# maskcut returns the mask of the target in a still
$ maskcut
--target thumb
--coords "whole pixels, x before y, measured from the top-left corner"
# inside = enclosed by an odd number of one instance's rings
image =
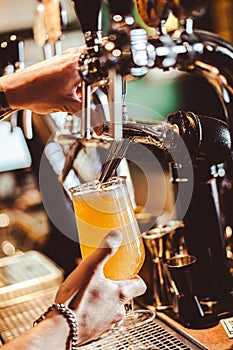
[[[98,273],[103,275],[103,268],[106,262],[111,256],[115,254],[120,245],[122,241],[122,236],[119,231],[113,230],[108,233],[104,238],[95,252],[93,253],[84,260],[81,263],[66,279],[62,284],[57,294],[56,298],[56,302],[63,302],[68,299],[81,288],[82,290],[89,283],[94,274]]]
[[[98,270],[98,272],[103,274],[103,268],[107,261],[115,254],[122,242],[122,235],[120,231],[114,230],[112,230],[104,237],[99,246],[96,250],[81,263],[82,267],[86,269],[86,270],[88,274],[88,270],[96,273]]]
[[[106,263],[116,252],[120,246],[122,242],[122,236],[121,232],[116,230],[112,230],[105,236],[94,254],[93,258],[95,259],[99,266],[103,267]]]

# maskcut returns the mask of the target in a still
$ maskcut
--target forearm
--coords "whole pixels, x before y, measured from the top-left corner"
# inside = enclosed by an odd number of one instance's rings
[[[126,280],[112,280],[105,278],[103,270],[105,263],[115,252],[122,242],[122,237],[119,231],[112,231],[103,239],[100,246],[93,254],[88,257],[70,274],[60,287],[55,298],[56,308],[50,311],[51,307],[44,313],[42,318],[47,317],[42,321],[38,320],[38,325],[26,333],[18,337],[13,341],[3,346],[3,350],[43,350],[47,349],[52,350],[65,350],[68,334],[75,335],[73,340],[77,339],[77,346],[101,337],[99,336],[110,329],[125,316],[125,312],[124,303],[136,296],[143,294],[146,289],[146,285],[139,276]],[[77,319],[77,329],[73,325],[73,320]],[[69,314],[75,313],[75,317],[70,319]],[[61,305],[66,306],[65,311],[60,309]],[[69,311],[66,310],[68,304]]]
[[[12,74],[6,75],[0,78],[0,85],[6,96],[9,106],[13,109],[34,109],[34,104],[39,104],[43,106],[41,107],[47,109],[47,105],[48,95],[47,100],[43,101],[43,94],[47,87],[47,80],[44,86],[41,82],[42,87],[37,83],[41,80],[42,83],[45,80],[50,79],[50,75],[48,72],[44,73],[42,66],[40,70],[40,65],[38,64],[32,68],[29,67],[22,71],[19,71]]]
[[[43,350],[47,349],[54,350],[65,350],[65,345],[67,337],[69,333],[69,328],[67,323],[65,319],[60,315],[56,315],[56,317],[49,317],[35,327],[21,335],[16,338],[3,346],[3,350]]]
[[[72,113],[75,113],[80,110],[81,106],[80,99],[77,93],[78,86],[81,80],[78,68],[78,62],[81,50],[73,48],[65,51],[61,54],[53,57],[45,61],[39,62],[24,69],[11,74],[0,77],[0,88],[5,93],[9,106],[13,109],[28,109],[39,114],[47,114],[59,111],[64,111]]]

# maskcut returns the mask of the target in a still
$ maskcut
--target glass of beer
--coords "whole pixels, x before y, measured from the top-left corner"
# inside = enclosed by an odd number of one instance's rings
[[[116,253],[107,262],[104,268],[104,273],[107,278],[115,280],[126,279],[139,272],[143,264],[145,257],[144,245],[137,221],[135,217],[127,187],[125,177],[114,177],[103,183],[97,180],[79,185],[70,189],[72,197],[77,224],[80,246],[82,257],[84,259],[97,249],[104,236],[113,229],[119,230],[122,234],[122,242]],[[136,324],[150,321],[155,316],[148,310],[140,310],[134,311],[132,306],[127,306],[125,310],[130,310],[123,323],[128,327]]]

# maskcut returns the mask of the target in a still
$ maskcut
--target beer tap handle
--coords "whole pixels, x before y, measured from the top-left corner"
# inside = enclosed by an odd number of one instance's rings
[[[78,19],[79,19],[84,36],[85,42],[87,46],[86,52],[82,55],[80,59],[81,75],[83,79],[81,84],[82,86],[82,128],[81,126],[82,137],[89,139],[91,138],[90,113],[91,97],[91,85],[95,77],[91,80],[92,75],[88,73],[93,70],[89,66],[90,60],[93,67],[96,64],[98,68],[98,55],[101,42],[101,38],[99,24],[99,19],[101,4],[101,0],[72,0]],[[92,9],[87,16],[86,9],[88,8]],[[98,71],[98,69],[93,69],[96,71]]]
[[[33,36],[35,41],[38,46],[43,48],[44,59],[49,59],[52,55],[50,44],[48,43],[48,39],[45,26],[45,18],[44,20],[45,13],[44,4],[43,6],[42,0],[38,0],[36,7],[34,19],[33,28]]]
[[[98,18],[101,6],[101,0],[72,0],[72,2],[79,20],[80,22],[83,33],[90,31],[94,32],[98,30]],[[90,10],[87,16],[87,9],[91,9]]]
[[[46,33],[48,36],[48,40],[52,42],[53,43],[55,43],[60,40],[62,33],[61,19],[60,6],[60,2],[57,0],[42,0],[42,2],[44,6],[44,17]]]
[[[133,1],[131,0],[108,0],[110,14],[113,15],[118,15],[125,16],[132,15]]]
[[[53,55],[53,50],[51,44],[54,46],[54,54],[58,54],[62,52],[61,42],[63,31],[65,27],[66,23],[65,12],[61,7],[60,1],[56,0],[38,0],[36,8],[34,23],[33,28],[34,39],[38,46],[43,47],[44,58],[47,59],[51,58]]]
[[[68,21],[67,16],[67,12],[62,6],[61,2],[59,0],[59,8],[60,20],[61,34],[57,41],[54,44],[54,53],[56,54],[60,54],[62,51],[62,40],[63,40],[65,36],[64,33],[67,26]]]
[[[99,17],[101,6],[101,0],[72,0],[72,3],[76,12],[78,18],[80,22],[82,30],[87,46],[89,46],[93,45],[93,40],[95,40],[99,35]],[[87,16],[87,9],[91,9],[90,10]]]

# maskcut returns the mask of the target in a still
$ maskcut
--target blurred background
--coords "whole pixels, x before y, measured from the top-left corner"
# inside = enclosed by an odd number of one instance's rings
[[[58,113],[42,116],[27,110],[13,112],[9,119],[0,121],[0,321],[0,340],[7,341],[30,328],[33,322],[54,299],[54,294],[63,277],[67,276],[81,260],[75,217],[67,189],[74,186],[73,180],[87,181],[97,177],[105,161],[110,142],[95,140],[87,144],[75,155],[66,179],[61,183],[61,174],[66,160],[70,159],[70,150],[80,136],[80,119],[67,113]],[[191,164],[196,183],[193,187],[192,175],[178,176],[177,170],[186,166],[186,158],[179,162],[169,162],[166,152],[153,146],[132,142],[127,151],[127,160],[121,162],[124,175],[129,179],[135,212],[143,236],[146,250],[146,260],[140,272],[148,287],[141,303],[155,307],[159,311],[168,309],[168,315],[177,319],[177,304],[174,298],[175,311],[170,309],[174,294],[162,266],[171,256],[188,252],[198,258],[198,286],[207,317],[198,327],[206,327],[213,314],[232,315],[233,249],[233,168],[231,160],[226,176],[223,164],[211,165],[202,161]],[[184,56],[184,69],[179,69],[180,60],[175,68],[152,69],[143,77],[127,82],[126,96],[129,118],[154,124],[177,111],[188,111],[226,121],[224,106],[216,92],[221,90],[226,107],[232,112],[232,74],[229,60],[224,61],[223,56],[232,54],[233,32],[233,0],[210,0],[206,13],[194,20],[194,29],[215,33],[219,38],[212,44],[207,34],[206,48],[212,59],[218,61],[217,66],[205,64],[199,67],[203,75],[187,73],[201,60],[199,53],[192,57],[195,40],[192,31],[186,32],[182,44],[190,57]],[[69,48],[84,45],[84,39],[77,16],[70,0],[0,0],[0,75],[9,74],[59,53]],[[106,102],[106,87],[96,89],[92,96],[91,107],[97,110],[99,102]],[[185,224],[178,220],[178,216],[170,218],[182,202],[188,203]],[[103,0],[103,36],[107,33],[109,22],[107,0]],[[175,0],[173,4],[187,6],[206,3],[206,0]],[[210,128],[210,135],[202,138],[214,148],[217,127]],[[141,0],[142,5],[165,6],[166,0]],[[180,184],[185,191],[184,200],[176,206],[176,191]],[[136,22],[151,34],[157,29],[146,27],[134,6]],[[178,20],[172,17],[166,22],[172,33],[176,32]],[[213,339],[221,349],[232,348],[219,345],[214,333]],[[221,197],[217,195],[217,179],[220,184]],[[190,202],[186,184],[192,189]],[[104,103],[98,109],[104,114]],[[220,209],[225,204],[225,216]],[[189,304],[183,308],[193,311]],[[187,32],[191,45],[187,45]],[[215,150],[212,158],[217,159]],[[232,277],[229,282],[228,271]],[[57,32],[53,31],[54,22]]]

